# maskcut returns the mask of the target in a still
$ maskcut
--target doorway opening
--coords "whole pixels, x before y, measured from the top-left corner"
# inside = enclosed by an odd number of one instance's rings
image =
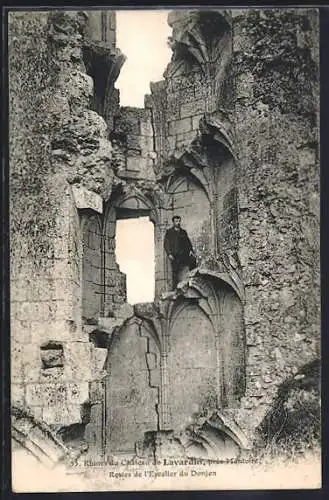
[[[155,254],[154,231],[154,225],[147,215],[139,217],[131,217],[117,220],[116,225],[116,260],[120,268],[121,272],[125,273],[127,278],[127,302],[132,305],[138,303],[154,301],[155,287]]]

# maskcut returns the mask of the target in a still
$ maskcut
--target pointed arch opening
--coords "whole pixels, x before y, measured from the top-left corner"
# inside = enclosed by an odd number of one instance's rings
[[[132,305],[143,302],[153,302],[155,291],[155,248],[154,225],[148,215],[128,212],[124,217],[122,211],[118,211],[117,215],[116,230],[116,259],[121,271],[126,275],[127,281],[127,301]]]

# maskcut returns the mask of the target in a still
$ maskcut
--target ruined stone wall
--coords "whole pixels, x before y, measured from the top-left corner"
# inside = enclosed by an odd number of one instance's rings
[[[82,317],[83,321],[88,321],[92,320],[96,321],[101,314],[103,307],[104,294],[103,283],[103,260],[102,255],[103,251],[102,238],[102,226],[98,216],[92,213],[84,222],[83,227],[83,250],[82,273]]]
[[[106,452],[109,454],[117,452],[135,452],[135,443],[143,443],[145,431],[158,428],[159,379],[160,373],[160,358],[158,348],[152,338],[136,323],[126,325],[113,335],[111,342],[107,359],[106,408]]]
[[[217,393],[217,370],[216,339],[214,330],[209,319],[197,305],[187,303],[183,310],[177,314],[173,321],[170,332],[168,354],[169,387],[168,402],[171,414],[171,420],[172,428],[176,431],[185,427],[193,415],[208,409],[216,408],[218,400]]]
[[[114,129],[111,135],[114,145],[114,165],[118,176],[128,179],[134,179],[155,180],[154,164],[155,159],[153,129],[150,110],[130,107],[121,107],[114,121]]]
[[[114,82],[123,61],[115,46],[115,22],[99,12],[88,17],[84,12],[11,13],[9,27],[10,106],[12,385],[13,402],[31,407],[33,414],[53,425],[85,424],[91,414],[85,438],[98,453],[104,445],[130,452],[146,430],[156,430],[160,413],[164,428],[168,430],[170,410],[175,427],[185,424],[193,412],[205,406],[204,396],[213,401],[215,383],[209,365],[217,370],[217,401],[232,410],[244,430],[255,428],[273,399],[277,385],[318,354],[319,330],[319,208],[318,130],[318,20],[316,10],[273,10],[173,14],[169,21],[173,27],[173,58],[161,82],[153,84],[144,109],[120,108]],[[171,287],[170,266],[163,252],[163,238],[173,213],[179,213],[197,251],[198,263],[205,267],[201,283],[182,291],[189,305],[197,300],[205,314],[192,304],[164,332],[163,319],[169,320],[172,305],[163,298],[160,327],[156,311],[147,318],[164,342],[162,357],[169,355],[169,371],[159,379],[159,359],[154,359],[155,346],[137,322],[122,326],[134,314],[126,302],[125,279],[115,261],[115,224],[120,209],[150,214],[155,224],[157,298]],[[107,352],[107,380],[102,382]],[[212,344],[216,332],[217,361]],[[120,442],[123,427],[127,430],[125,441]],[[168,397],[159,396],[161,383]]]
[[[237,176],[237,170],[235,162],[231,158],[216,165],[216,160],[213,164],[217,174],[217,190],[218,194],[217,207],[217,213],[220,214],[218,222],[217,233],[217,246],[220,252],[222,253],[231,249],[236,249],[238,245],[239,228],[238,221],[238,199]]]
[[[86,75],[82,58],[82,39],[87,17],[81,12],[16,12],[9,14],[9,60],[10,188],[11,284],[11,301],[12,403],[28,406],[35,416],[52,425],[67,425],[84,422],[85,417],[84,408],[89,399],[89,382],[97,376],[98,369],[91,370],[97,353],[81,327],[81,285],[82,239],[77,206],[83,206],[83,194],[90,189],[97,197],[105,196],[111,191],[112,173],[109,163],[111,149],[106,137],[106,125],[103,119],[89,109],[93,90],[93,81]]]
[[[88,18],[84,31],[83,50],[83,58],[87,74],[91,76],[93,80],[93,96],[91,108],[104,118],[108,127],[108,135],[113,128],[113,120],[119,109],[119,90],[114,87],[115,80],[118,76],[125,57],[116,46],[116,11],[86,11]]]
[[[202,76],[201,72],[195,71],[191,74],[174,76],[163,81],[151,84],[153,105],[151,100],[147,100],[147,104],[153,106],[153,112],[155,125],[156,141],[156,149],[159,155],[160,162],[172,155],[176,149],[186,146],[196,137],[199,126],[199,121],[204,112],[208,110],[206,97],[209,92],[209,82]],[[194,98],[197,94],[198,99]]]
[[[232,45],[230,13],[215,9],[211,11],[178,11],[169,14],[168,21],[173,29],[171,40],[173,56],[164,74],[164,80],[151,84],[151,95],[146,97],[144,105],[151,110],[155,136],[155,146],[157,157],[156,168],[158,179],[167,184],[165,190],[172,197],[167,206],[166,221],[170,225],[172,215],[176,212],[183,217],[182,224],[188,231],[197,254],[198,263],[213,260],[218,254],[237,250],[238,237],[236,174],[236,166],[232,154],[225,154],[224,149],[212,142],[210,129],[205,133],[203,122],[205,116],[210,117],[219,110],[230,110],[232,104],[231,59]],[[197,151],[195,156],[190,152],[195,146]]]
[[[248,351],[247,366],[247,393],[242,407],[250,409],[242,417],[251,425],[260,419],[275,388],[281,381],[296,372],[298,368],[318,355],[320,323],[319,215],[319,91],[318,12],[312,9],[304,10],[281,9],[261,11],[234,11],[233,36],[233,67],[235,82],[235,104],[234,117],[240,157],[238,193],[239,197],[239,251],[246,293],[245,316]]]
[[[106,317],[111,315],[117,309],[126,302],[127,297],[126,282],[126,276],[120,270],[116,261],[115,248],[116,217],[115,210],[110,202],[111,198],[104,215],[103,230],[103,253],[104,251],[102,266],[103,264],[104,282],[104,304],[102,314]]]
[[[146,105],[152,110],[159,175],[166,178],[178,171],[188,178],[188,168],[192,172],[198,171],[208,186],[216,186],[210,193],[212,212],[216,214],[212,227],[218,243],[204,239],[206,250],[217,257],[228,255],[234,269],[238,269],[245,287],[246,361],[246,393],[241,402],[240,421],[245,428],[252,428],[260,421],[273,398],[278,384],[318,355],[320,321],[319,314],[319,163],[318,112],[319,102],[318,14],[316,10],[286,9],[261,11],[251,9],[220,13],[226,21],[217,25],[219,35],[217,43],[211,43],[205,34],[209,28],[207,16],[196,18],[188,12],[173,20],[173,58],[164,75],[165,79],[151,86],[152,95],[146,99]],[[226,128],[219,110],[224,110],[234,129],[233,135],[225,135],[223,148],[215,151],[208,138],[210,133],[214,139]],[[218,128],[214,120],[208,129],[201,124],[204,114],[218,118]],[[173,198],[171,208],[180,206],[174,203],[181,195],[172,190]],[[193,213],[183,211],[184,218],[193,218]],[[211,84],[210,75],[217,75],[216,84]],[[221,59],[219,48],[225,49]],[[198,32],[199,44],[194,41]]]
[[[229,95],[228,67],[230,62],[231,42],[228,20],[222,15],[223,11],[216,11],[199,12],[195,11],[175,11],[168,14],[168,22],[172,29],[171,45],[174,53],[171,61],[164,74],[165,80],[151,84],[152,100],[146,100],[146,106],[151,105],[153,109],[156,134],[156,148],[159,154],[160,165],[164,158],[169,158],[174,151],[189,145],[198,134],[200,120],[204,113],[215,111],[219,105],[228,105]]]

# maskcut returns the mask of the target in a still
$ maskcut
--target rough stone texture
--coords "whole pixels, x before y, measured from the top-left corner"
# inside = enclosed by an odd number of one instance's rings
[[[93,88],[92,79],[86,75],[82,58],[82,40],[87,18],[82,12],[14,12],[9,13],[10,131],[10,170],[11,182],[10,201],[11,223],[11,291],[12,372],[14,401],[30,405],[36,415],[51,424],[82,422],[81,405],[88,402],[88,381],[92,380],[89,338],[81,330],[81,260],[83,251],[79,217],[72,194],[70,183],[77,183],[105,197],[110,194],[113,175],[110,165],[111,146],[107,139],[106,124],[101,117],[89,109]],[[63,349],[63,366],[44,367],[39,347],[47,341],[61,341]],[[78,396],[73,398],[71,389],[73,380]],[[56,387],[53,393],[49,392],[51,387]]]
[[[216,243],[204,239],[204,253],[221,254],[231,270],[235,269],[242,278],[245,289],[244,313],[247,345],[246,392],[236,416],[246,429],[252,428],[262,419],[279,383],[317,355],[319,343],[319,219],[318,96],[319,92],[318,69],[318,14],[316,10],[275,9],[271,10],[240,10],[226,16],[224,24],[219,23],[217,33],[225,53],[225,62],[218,74],[222,81],[215,86],[206,79],[212,74],[211,57],[204,52],[215,46],[205,39],[205,48],[196,36],[207,17],[188,12],[173,17],[173,58],[166,71],[165,80],[151,85],[152,95],[145,100],[153,115],[156,150],[159,158],[158,169],[164,174],[169,165],[169,175],[185,166],[190,169],[201,168],[209,183],[217,187],[215,192],[210,190],[210,199],[216,200],[215,218],[211,227],[218,234]],[[205,111],[213,111],[224,109],[234,125],[234,137],[229,150],[234,154],[230,158],[217,143],[217,153],[207,136],[211,130],[200,125],[200,115]],[[192,118],[202,134],[203,149],[198,146],[199,137],[188,136]],[[190,60],[182,56],[182,45],[194,55]],[[190,155],[193,143],[198,154]],[[204,64],[205,60],[209,62],[207,74]],[[207,168],[214,169],[209,177]]]
[[[82,275],[82,305],[83,309],[82,314],[85,323],[96,324],[99,316],[112,316],[115,312],[126,301],[126,277],[120,270],[115,258],[115,234],[116,214],[110,198],[110,202],[105,205],[104,213],[99,215],[89,211],[83,214],[81,218],[82,222],[83,242]]]
[[[227,460],[237,458],[241,456],[243,450],[250,450],[251,444],[246,439],[243,433],[228,411],[214,411],[209,408],[199,416],[191,418],[190,423],[184,430],[180,432],[168,431],[146,432],[144,442],[140,454],[142,457],[154,457],[158,460],[164,459],[191,458],[200,458],[208,460],[215,459]]]
[[[251,426],[262,416],[271,394],[277,385],[297,371],[298,367],[316,357],[319,344],[320,323],[319,222],[319,172],[318,97],[319,91],[318,68],[318,12],[314,10],[282,10],[236,12],[233,27],[233,64],[236,83],[234,120],[240,153],[238,190],[240,203],[239,222],[239,251],[246,290],[245,321],[248,349],[246,403],[251,407],[249,411]],[[239,84],[243,79],[243,89]],[[248,415],[244,411],[243,420]]]
[[[83,244],[83,285],[82,314],[85,321],[95,319],[101,314],[102,308],[102,238],[101,225],[98,216],[94,216],[88,218],[83,231],[84,235]]]
[[[165,80],[151,84],[152,98],[147,100],[146,106],[150,105],[153,110],[156,134],[157,151],[161,162],[163,157],[168,159],[175,149],[175,141],[179,142],[177,146],[187,145],[195,135],[192,131],[198,130],[198,119],[206,112],[214,112],[219,104],[229,106],[230,102],[229,89],[231,85],[227,70],[230,62],[231,48],[231,40],[228,21],[221,11],[182,11],[182,15],[173,16],[168,20],[173,29],[171,40],[171,45],[173,52],[172,60],[164,73]]]
[[[153,429],[158,427],[157,402],[158,390],[151,377],[151,371],[159,370],[159,353],[154,341],[143,333],[137,324],[132,324],[122,328],[112,337],[107,364],[108,378],[107,382],[106,415],[106,450],[108,454],[118,452],[135,452],[135,442],[143,441],[144,431]],[[149,357],[153,354],[154,367],[149,365]]]
[[[187,305],[174,321],[170,333],[168,359],[169,383],[170,388],[169,395],[169,401],[172,425],[175,430],[186,427],[192,415],[208,408],[216,408],[217,404],[216,356],[215,335],[210,321],[198,307],[193,305]]]
[[[292,377],[279,386],[277,398],[275,400],[258,428],[258,433],[262,440],[261,446],[278,448],[280,446],[284,447],[287,454],[302,453],[306,447],[311,447],[315,440],[320,440],[321,430],[321,405],[319,380],[320,376],[320,364],[319,359],[305,365]]]
[[[151,180],[155,179],[155,175],[154,168],[156,156],[154,150],[154,136],[150,110],[128,107],[121,107],[119,112],[114,120],[114,128],[111,137],[115,144],[115,171],[118,176],[127,179],[146,179]]]
[[[43,367],[49,369],[59,367],[63,367],[64,360],[63,357],[63,348],[61,344],[57,343],[48,343],[45,345],[41,346],[41,359]]]

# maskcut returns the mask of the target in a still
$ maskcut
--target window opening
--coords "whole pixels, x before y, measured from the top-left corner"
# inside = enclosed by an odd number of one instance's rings
[[[125,273],[127,278],[127,300],[131,305],[143,302],[153,302],[154,298],[155,280],[154,224],[150,221],[149,217],[142,216],[117,220],[116,227],[116,260],[120,268],[121,272]]]

